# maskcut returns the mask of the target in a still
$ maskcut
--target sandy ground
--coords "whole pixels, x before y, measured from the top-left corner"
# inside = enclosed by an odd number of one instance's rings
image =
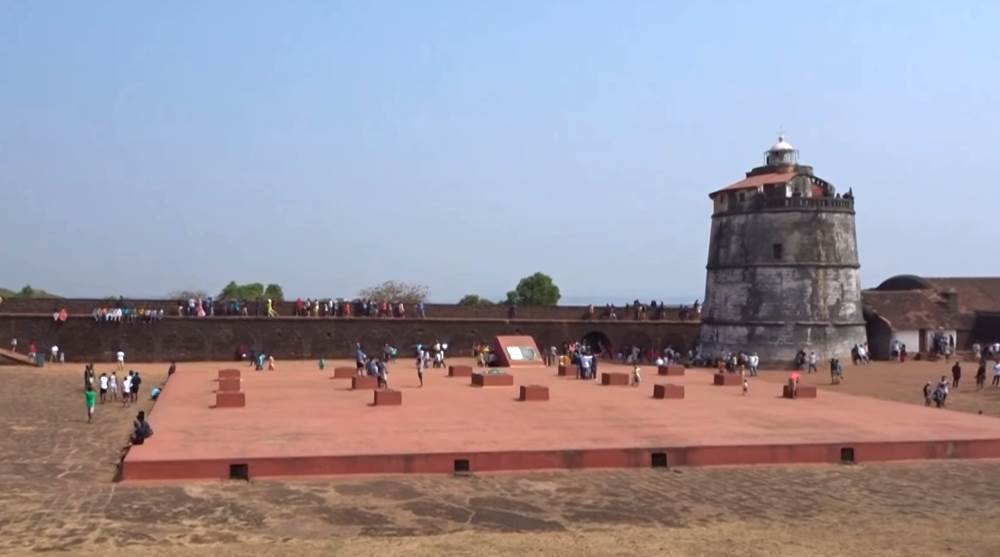
[[[135,407],[99,406],[94,425],[85,423],[81,365],[66,364],[42,369],[0,367],[0,554],[33,554],[50,550],[76,555],[507,555],[515,553],[527,555],[996,555],[1000,533],[994,526],[1000,517],[1000,461],[949,461],[847,466],[694,468],[476,475],[471,477],[419,476],[252,482],[216,482],[132,485],[111,482]],[[847,382],[832,389],[921,404],[920,386],[948,370],[948,363],[915,363],[848,368]],[[976,392],[973,387],[974,366],[968,363],[963,381],[970,382],[951,398],[950,409],[1000,415],[1000,391]],[[146,387],[163,380],[166,365],[141,365]],[[785,374],[768,371],[760,380],[781,381]],[[827,373],[806,380],[828,382]]]

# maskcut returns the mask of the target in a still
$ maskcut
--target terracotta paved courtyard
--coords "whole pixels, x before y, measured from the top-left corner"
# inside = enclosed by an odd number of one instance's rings
[[[383,460],[327,466],[298,463],[305,458],[386,455],[399,464],[402,455],[469,454],[482,453],[496,458],[473,460],[473,469],[537,469],[522,453],[607,449],[718,448],[717,454],[704,451],[689,455],[686,464],[724,464],[754,462],[737,449],[762,445],[794,448],[801,445],[993,440],[988,455],[1000,456],[1000,419],[885,401],[826,390],[816,399],[780,399],[780,384],[754,380],[749,396],[743,396],[739,387],[714,387],[711,371],[690,370],[682,377],[657,377],[655,367],[648,366],[641,387],[613,387],[557,376],[554,368],[514,368],[515,387],[472,388],[469,378],[448,377],[445,369],[428,369],[422,389],[408,360],[393,363],[390,382],[404,394],[402,407],[373,407],[371,390],[350,390],[350,379],[332,379],[332,366],[321,373],[313,362],[281,362],[275,372],[256,372],[242,367],[242,388],[247,398],[246,408],[213,408],[218,363],[186,365],[171,379],[149,420],[157,434],[149,444],[133,448],[125,462],[125,479],[227,477],[228,464],[257,459],[285,459],[285,467],[269,461],[250,465],[252,477],[258,467],[269,475],[383,471],[394,464]],[[548,385],[550,401],[525,403],[516,401],[518,383]],[[685,385],[684,400],[658,400],[651,397],[654,381]],[[574,458],[574,467],[615,467],[612,457]],[[765,462],[811,462],[817,459],[812,455],[767,454]],[[858,460],[883,460],[884,451],[858,447]],[[625,365],[601,364],[601,372],[627,372]],[[452,472],[453,459],[445,458],[434,471]],[[434,464],[409,463],[410,470],[432,471]],[[639,465],[649,467],[649,456],[644,454]],[[158,462],[169,462],[168,466],[149,466]],[[837,462],[839,451],[828,461]]]
[[[79,364],[41,369],[0,367],[0,555],[26,555],[55,550],[74,555],[486,555],[706,555],[713,556],[830,555],[996,555],[1000,534],[992,525],[1000,521],[1000,461],[951,460],[884,464],[723,467],[488,474],[463,477],[436,475],[251,482],[114,483],[115,466],[136,407],[99,406],[94,425],[85,424]],[[919,386],[948,368],[945,364],[913,363],[902,366],[877,364],[865,369],[848,368],[848,381],[837,387],[823,387],[822,397],[834,389],[922,405]],[[975,392],[970,384],[951,396],[950,409],[997,414],[1000,391]],[[137,365],[149,386],[163,380],[166,365]],[[784,374],[769,373],[754,386],[780,379]],[[943,417],[956,410],[934,410]]]

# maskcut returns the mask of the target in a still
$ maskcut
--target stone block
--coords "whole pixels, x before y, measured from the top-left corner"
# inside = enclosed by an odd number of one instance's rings
[[[658,374],[661,376],[684,376],[686,368],[682,365],[676,364],[670,364],[668,365],[662,365],[658,366]]]
[[[448,370],[449,374],[449,377],[471,377],[473,374],[473,370],[472,366],[462,365],[451,365]]]
[[[607,386],[628,386],[630,383],[630,376],[628,373],[616,372],[603,372],[601,375],[601,384]]]
[[[665,384],[654,384],[653,397],[657,399],[685,399],[685,389],[683,385]]]
[[[574,366],[569,366],[560,364],[558,367],[558,375],[565,377],[576,377],[577,371]]]
[[[374,376],[362,375],[360,376],[356,375],[352,377],[352,389],[357,390],[373,390],[378,388],[378,379]]]
[[[808,398],[813,399],[817,398],[817,387],[810,385],[804,385],[800,384],[797,388],[797,399],[804,398]],[[782,396],[785,398],[792,398],[788,384],[782,386]]]
[[[217,387],[217,392],[239,392],[241,389],[241,380],[238,378],[234,379],[219,379]]]
[[[241,377],[241,371],[238,369],[233,369],[231,368],[227,369],[218,369],[218,380],[229,379],[235,379],[239,380]]]
[[[541,385],[520,385],[519,401],[549,401],[549,390],[547,386]]]
[[[216,393],[216,399],[215,408],[229,408],[244,407],[246,404],[245,393],[239,392],[226,391],[226,392],[221,391]]]
[[[335,367],[333,371],[333,377],[337,379],[346,379],[354,377],[357,375],[357,370],[353,367]]]
[[[473,386],[484,387],[512,386],[514,383],[514,379],[512,375],[504,373],[500,374],[480,373],[474,373],[471,377],[471,383]]]
[[[719,386],[741,386],[741,382],[739,374],[725,373],[714,373],[714,385]]]
[[[399,390],[386,389],[382,390],[374,390],[374,406],[398,406],[402,404],[402,394]]]

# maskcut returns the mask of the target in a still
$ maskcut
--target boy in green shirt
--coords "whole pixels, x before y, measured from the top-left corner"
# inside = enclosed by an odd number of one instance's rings
[[[85,393],[88,415],[88,423],[91,423],[95,408],[96,404],[96,394],[91,383],[88,383]]]

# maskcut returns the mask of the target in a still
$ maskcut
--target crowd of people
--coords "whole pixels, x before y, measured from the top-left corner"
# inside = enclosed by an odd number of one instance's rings
[[[164,310],[143,307],[135,308],[126,306],[124,307],[106,307],[94,308],[92,315],[95,321],[99,323],[149,323],[161,321],[164,316]]]
[[[622,311],[622,319],[643,320],[666,320],[671,318],[675,315],[679,320],[695,320],[700,318],[701,307],[699,301],[695,300],[692,306],[681,305],[675,308],[665,304],[662,300],[658,302],[653,300],[645,304],[636,299],[630,304],[626,304]],[[594,319],[599,317],[605,319],[614,320],[620,319],[617,306],[609,303],[605,305],[600,317],[593,305],[588,305],[584,315],[584,319]]]
[[[350,300],[342,298],[297,298],[292,304],[291,316],[304,317],[365,317],[404,318],[408,315],[422,318],[426,318],[426,307],[423,302],[408,304],[398,301],[363,299]],[[275,317],[280,316],[279,303],[271,298],[264,298],[257,300],[215,300],[211,297],[190,299],[177,301],[176,315],[183,317],[246,316],[262,316]]]
[[[140,371],[130,370],[119,381],[118,370],[97,374],[93,363],[86,365],[83,374],[83,385],[88,423],[92,423],[98,405],[113,404],[121,403],[121,408],[125,408],[132,404],[138,403],[143,381]],[[144,411],[139,411],[133,423],[132,432],[129,439],[132,444],[142,444],[154,434],[152,428],[146,420]],[[157,400],[163,388],[155,385],[149,392],[151,400]],[[168,373],[168,377],[176,371],[176,363],[171,363]],[[117,359],[119,371],[125,359],[120,355]],[[117,354],[123,354],[120,350]]]

